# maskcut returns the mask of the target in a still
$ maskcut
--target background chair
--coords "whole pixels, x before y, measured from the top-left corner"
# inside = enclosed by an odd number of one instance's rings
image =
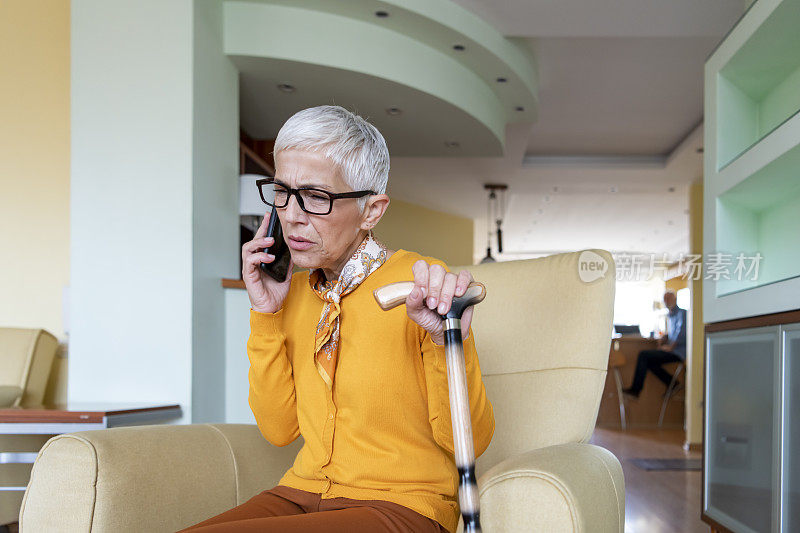
[[[615,274],[611,254],[596,251],[609,266],[605,276],[590,283],[581,282],[578,273],[580,253],[561,254],[540,259],[450,268],[455,271],[466,268],[487,287],[487,299],[477,307],[473,325],[485,386],[494,409],[496,426],[492,443],[476,463],[481,499],[481,518],[484,531],[568,531],[621,532],[624,524],[624,482],[620,463],[609,451],[587,443],[593,431],[608,366]],[[239,505],[257,493],[274,486],[289,467],[302,444],[302,438],[281,449],[268,444],[255,425],[228,424],[195,424],[179,426],[143,426],[59,435],[46,442],[36,461],[20,514],[21,531],[175,531]]]
[[[0,408],[27,407],[43,404],[47,396],[49,380],[59,347],[59,343],[56,337],[43,329],[21,328],[0,328]],[[0,435],[0,452],[38,452],[49,436],[40,435]],[[24,487],[28,482],[32,465],[28,463],[7,463],[0,459],[0,485],[4,487]],[[24,492],[16,490],[1,490],[0,495],[0,525],[16,522]]]
[[[671,399],[675,396],[678,391],[678,380],[685,367],[685,362],[678,362],[666,391],[663,399],[658,422],[659,427],[662,426],[668,404]]]
[[[611,345],[615,346],[611,352],[609,360],[609,367],[613,373],[616,395],[619,406],[620,416],[620,421],[621,429],[624,430],[627,428],[627,419],[626,414],[625,399],[623,391],[623,383],[620,369],[626,365],[626,358],[624,354],[620,352],[618,347],[619,343],[616,342]]]
[[[42,329],[10,328],[0,328],[0,408],[37,405],[42,403],[51,369],[58,347],[58,341],[55,336]]]

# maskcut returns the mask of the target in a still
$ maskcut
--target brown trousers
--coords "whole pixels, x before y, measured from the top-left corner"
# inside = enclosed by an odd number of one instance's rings
[[[270,532],[383,533],[447,533],[445,529],[436,521],[398,504],[379,500],[359,500],[340,497],[324,499],[318,494],[284,486],[278,485],[256,495],[241,505],[180,531],[191,531],[195,533],[252,532],[266,533]]]

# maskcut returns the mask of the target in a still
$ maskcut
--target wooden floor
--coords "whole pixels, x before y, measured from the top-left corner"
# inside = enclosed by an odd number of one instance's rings
[[[687,452],[683,450],[684,432],[678,429],[632,429],[626,430],[597,428],[592,436],[591,443],[607,448],[617,456],[623,467],[626,486],[626,504],[625,533],[679,533],[709,532],[709,527],[700,520],[701,508],[701,471],[644,471],[629,461],[635,458],[700,458],[700,452]]]

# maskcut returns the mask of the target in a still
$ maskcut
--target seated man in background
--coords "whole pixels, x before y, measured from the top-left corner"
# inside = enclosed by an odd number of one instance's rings
[[[643,350],[638,355],[633,382],[629,388],[623,389],[623,393],[638,397],[642,389],[646,375],[648,369],[668,387],[673,377],[661,367],[666,363],[684,361],[686,356],[686,310],[678,307],[676,301],[675,291],[669,290],[663,295],[663,300],[669,311],[667,318],[667,333],[658,340],[657,350]]]

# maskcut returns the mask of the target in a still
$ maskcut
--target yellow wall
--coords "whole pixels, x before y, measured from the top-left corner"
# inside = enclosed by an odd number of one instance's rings
[[[686,279],[681,276],[676,277],[672,278],[665,281],[665,289],[675,291],[676,293],[680,290],[688,286]]]
[[[63,339],[62,314],[62,288],[69,285],[70,80],[70,2],[66,0],[2,0],[0,4],[0,139],[0,326],[42,327]]]
[[[403,249],[417,252],[423,255],[437,258],[443,261],[449,266],[458,266],[471,265],[473,261],[473,220],[429,209],[391,198],[389,207],[374,231],[374,235],[391,249]]]
[[[686,393],[686,443],[697,445],[702,443],[703,437],[703,407],[704,355],[704,326],[702,310],[702,276],[697,276],[701,279],[690,280],[689,284],[691,296],[690,351],[687,365],[688,375]],[[703,246],[703,183],[701,178],[690,185],[689,200],[690,254],[702,254]]]

